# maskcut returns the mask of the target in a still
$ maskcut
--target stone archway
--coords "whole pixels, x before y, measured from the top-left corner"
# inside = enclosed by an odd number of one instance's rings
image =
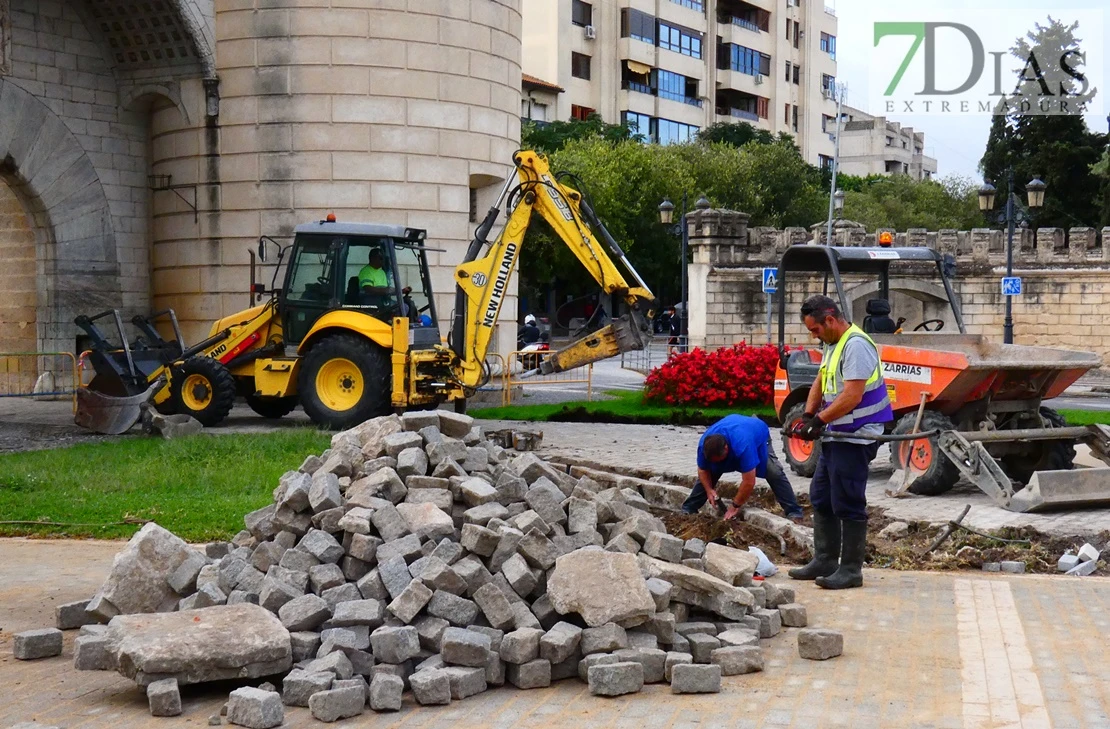
[[[36,242],[34,230],[16,193],[0,179],[0,261],[4,262],[0,270],[0,291],[4,292],[0,299],[0,352],[20,352],[35,351],[37,347],[36,312],[37,303],[36,284]]]
[[[35,235],[37,304],[36,309],[36,337],[38,350],[74,351],[76,345],[73,320],[76,315],[121,306],[121,292],[116,237],[112,227],[108,198],[90,158],[65,124],[44,103],[13,82],[0,78],[0,175],[20,201]]]
[[[905,325],[907,332],[923,321],[931,319],[940,319],[945,322],[944,331],[959,332],[943,285],[906,277],[891,277],[889,284],[890,292],[891,316],[895,321],[904,316],[906,320]],[[845,293],[851,307],[852,321],[862,325],[867,301],[878,296],[880,287],[878,281],[868,281],[847,289]]]

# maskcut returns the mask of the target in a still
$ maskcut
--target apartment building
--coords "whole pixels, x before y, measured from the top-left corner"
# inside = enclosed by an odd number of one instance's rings
[[[837,17],[821,0],[529,0],[523,4],[523,73],[565,90],[547,111],[549,119],[583,118],[595,111],[608,122],[631,121],[644,136],[659,143],[686,142],[700,129],[716,122],[744,121],[774,133],[784,132],[795,136],[806,160],[814,164],[832,164],[833,140],[827,119],[835,120],[836,39]]]
[[[908,175],[916,180],[930,179],[937,174],[938,164],[936,159],[925,154],[925,134],[881,116],[874,116],[860,110],[845,106],[843,110],[843,126],[841,134],[840,170],[845,173],[858,176],[877,175]],[[835,114],[827,123],[834,134]]]

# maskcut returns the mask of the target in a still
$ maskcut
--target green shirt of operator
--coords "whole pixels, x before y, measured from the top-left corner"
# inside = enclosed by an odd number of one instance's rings
[[[370,252],[367,264],[360,271],[358,277],[360,290],[364,293],[377,297],[390,296],[393,292],[389,284],[389,277],[384,267],[384,258],[380,250],[375,249]]]

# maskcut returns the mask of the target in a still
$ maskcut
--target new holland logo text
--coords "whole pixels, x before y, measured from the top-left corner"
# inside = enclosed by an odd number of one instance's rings
[[[487,328],[492,328],[499,310],[503,296],[507,287],[508,281],[517,250],[517,244],[509,243],[506,247],[492,289],[489,301],[487,305],[482,323]]]

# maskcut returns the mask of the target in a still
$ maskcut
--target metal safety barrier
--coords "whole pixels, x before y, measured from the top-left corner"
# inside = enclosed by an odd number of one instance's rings
[[[81,383],[77,358],[72,352],[0,352],[0,398],[71,399],[76,413],[76,391]]]
[[[622,353],[621,358],[621,368],[646,375],[664,362],[673,354],[684,352],[689,350],[687,337],[672,337],[668,335],[655,335],[644,349]]]
[[[507,355],[504,379],[504,398],[503,402],[505,406],[512,404],[513,388],[544,386],[553,387],[569,384],[586,384],[587,401],[592,401],[592,364],[566,371],[548,375],[530,374],[536,370],[541,360],[551,352],[532,352],[514,351]]]

